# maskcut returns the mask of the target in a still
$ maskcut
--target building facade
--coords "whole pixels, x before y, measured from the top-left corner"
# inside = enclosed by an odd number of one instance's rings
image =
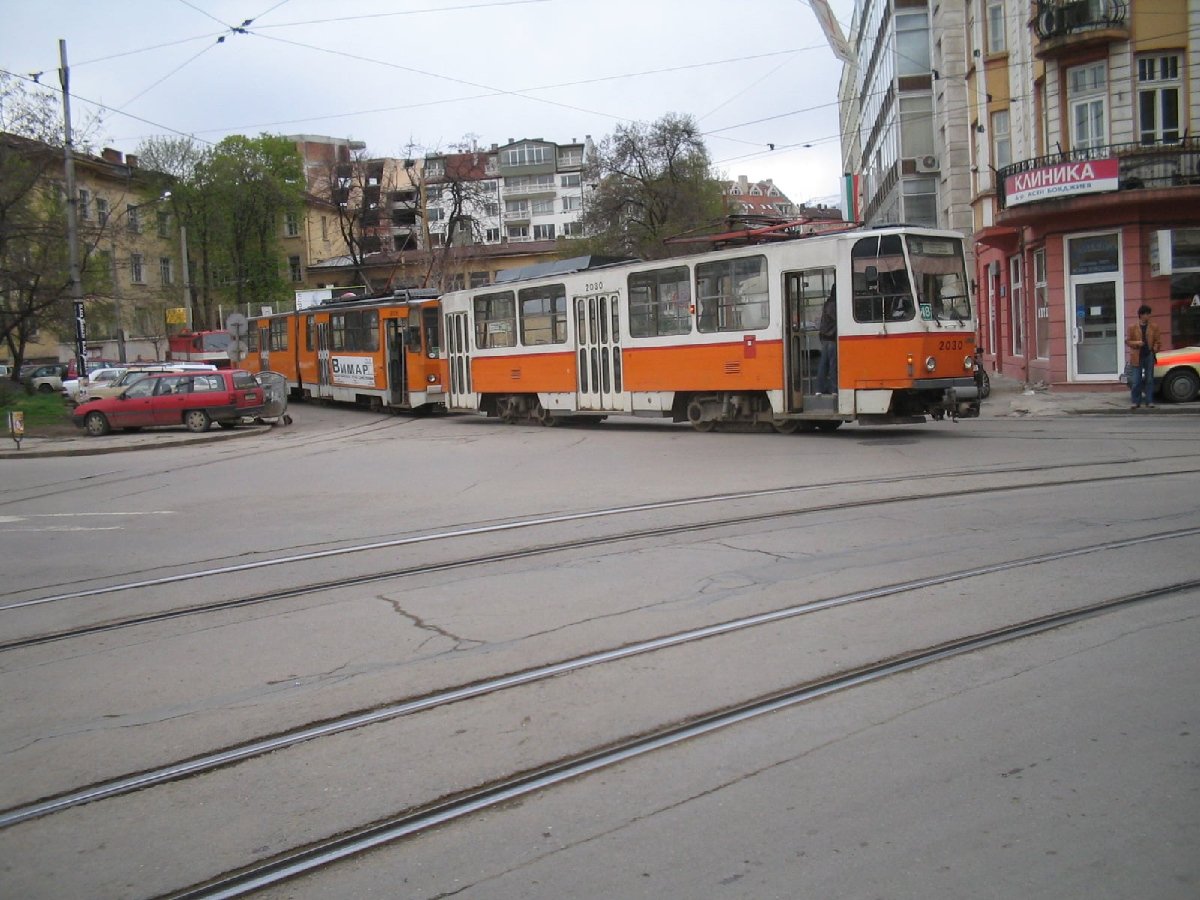
[[[1114,0],[1016,2],[1012,0],[969,0],[967,38],[973,64],[969,73],[976,297],[980,318],[980,340],[989,368],[1024,381],[1071,389],[1118,390],[1125,361],[1124,334],[1141,304],[1149,305],[1164,334],[1165,348],[1200,343],[1200,141],[1191,136],[1200,122],[1200,6],[1185,0],[1142,0],[1130,5]]]

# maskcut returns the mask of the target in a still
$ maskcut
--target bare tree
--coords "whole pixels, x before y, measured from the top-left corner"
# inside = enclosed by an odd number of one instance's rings
[[[491,169],[491,154],[474,148],[469,144],[461,144],[453,153],[433,157],[442,165],[431,171],[427,160],[423,189],[429,229],[423,285],[446,291],[460,286],[471,260],[478,258],[476,248],[485,242],[486,219],[499,215],[496,174]]]

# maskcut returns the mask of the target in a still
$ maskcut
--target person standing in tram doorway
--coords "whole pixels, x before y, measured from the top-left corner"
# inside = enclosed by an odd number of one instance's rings
[[[820,354],[817,373],[817,394],[837,394],[837,324],[836,301],[836,284],[831,289],[829,296],[823,306],[818,331],[820,343]]]
[[[1138,321],[1129,327],[1126,340],[1129,366],[1129,379],[1131,390],[1131,409],[1138,409],[1144,402],[1147,407],[1154,408],[1154,385],[1153,374],[1156,353],[1161,349],[1161,333],[1157,325],[1150,320],[1152,309],[1144,304],[1138,308]]]

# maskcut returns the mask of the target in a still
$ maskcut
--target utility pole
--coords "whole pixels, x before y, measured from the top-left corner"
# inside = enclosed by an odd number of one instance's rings
[[[64,163],[67,198],[66,202],[71,293],[74,303],[75,337],[75,351],[77,370],[82,383],[86,384],[87,371],[86,362],[86,342],[87,338],[79,253],[78,230],[78,200],[75,182],[74,156],[72,140],[70,108],[69,71],[67,60],[66,41],[59,39],[61,67],[59,73],[63,97],[64,129]]]

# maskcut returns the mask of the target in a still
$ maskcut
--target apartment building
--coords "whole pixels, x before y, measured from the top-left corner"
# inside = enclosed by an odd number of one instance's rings
[[[990,368],[1016,378],[1062,388],[1117,390],[1125,361],[1124,334],[1142,303],[1150,306],[1169,347],[1200,343],[1200,141],[1192,137],[1200,120],[1200,6],[1185,0],[1141,0],[1131,5],[1117,0],[1036,0],[968,0],[967,9],[969,120],[971,137],[976,298],[980,319],[980,340]]]
[[[140,168],[138,157],[105,147],[99,155],[76,153],[75,162],[78,222],[90,355],[116,359],[159,356],[165,351],[167,330],[185,306],[181,231],[170,208],[167,176]],[[62,200],[67,199],[61,149],[11,135],[2,135],[11,150],[45,162],[43,178]],[[74,344],[44,330],[25,348],[27,360],[65,360],[74,356]]]

